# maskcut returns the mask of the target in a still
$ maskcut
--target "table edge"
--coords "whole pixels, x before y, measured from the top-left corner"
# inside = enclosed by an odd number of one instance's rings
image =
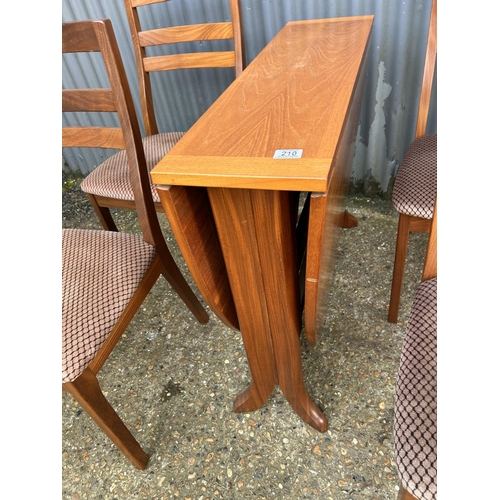
[[[247,157],[203,156],[170,155],[165,156],[151,171],[151,178],[158,189],[163,185],[203,186],[210,187],[233,188],[264,189],[292,191],[309,191],[322,192],[327,189],[329,178],[324,172],[329,172],[332,164],[332,158],[320,158],[282,159]],[[256,174],[250,175],[246,172],[239,176],[238,172],[242,166],[251,162],[254,167]],[[193,172],[193,164],[197,166]]]

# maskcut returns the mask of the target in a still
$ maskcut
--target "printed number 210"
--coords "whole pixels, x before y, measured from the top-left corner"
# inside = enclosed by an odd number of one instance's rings
[[[276,150],[274,155],[273,158],[276,159],[288,159],[293,158],[291,159],[301,158],[303,150],[301,149],[284,149],[282,150]]]

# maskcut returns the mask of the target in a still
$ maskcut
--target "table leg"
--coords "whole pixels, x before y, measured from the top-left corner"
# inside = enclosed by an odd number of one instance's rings
[[[357,227],[358,223],[356,217],[346,210],[345,209],[343,216],[343,217],[339,225],[340,227],[344,228],[348,228]]]
[[[208,188],[209,195],[238,316],[241,334],[244,342],[252,379],[250,386],[235,399],[234,411],[252,411],[262,406],[271,395],[275,385],[279,385],[284,395],[299,416],[307,423],[321,432],[327,431],[328,420],[312,401],[304,385],[301,362],[300,334],[301,324],[295,228],[296,217],[292,198],[288,192],[235,189]]]

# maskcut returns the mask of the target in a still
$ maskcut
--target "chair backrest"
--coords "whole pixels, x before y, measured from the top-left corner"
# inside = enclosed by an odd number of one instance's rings
[[[433,215],[427,248],[426,256],[424,266],[422,278],[422,282],[432,278],[437,277],[437,198],[434,205],[434,210]]]
[[[427,45],[422,82],[415,136],[416,139],[425,135],[426,133],[427,122],[430,105],[437,53],[437,0],[433,0],[432,2]]]
[[[145,31],[141,28],[138,8],[147,5],[169,1],[182,1],[180,0],[124,0],[134,48],[139,79],[139,86],[144,124],[147,136],[159,133],[154,110],[150,77],[149,72],[196,68],[235,67],[236,77],[243,71],[245,64],[244,44],[242,35],[240,5],[240,0],[229,0],[232,20],[228,22],[210,23],[168,27],[153,29]],[[147,56],[146,51],[147,47],[188,42],[216,40],[232,40],[234,45],[232,51],[216,52],[195,52],[157,56]]]
[[[101,53],[111,88],[66,89],[62,91],[62,112],[117,112],[121,128],[111,127],[62,127],[62,147],[78,147],[124,149],[127,155],[130,176],[136,204],[139,222],[144,239],[155,247],[166,246],[157,217],[150,186],[149,174],[144,153],[139,125],[127,79],[110,19],[79,21],[62,24],[62,53],[97,52]]]

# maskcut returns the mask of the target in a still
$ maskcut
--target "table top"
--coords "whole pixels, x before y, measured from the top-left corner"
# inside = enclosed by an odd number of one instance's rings
[[[334,158],[358,79],[365,76],[359,73],[372,27],[373,15],[289,22],[154,168],[151,173],[153,182],[158,185],[176,185],[323,192],[327,190]],[[284,158],[274,158],[277,151],[285,151]],[[302,150],[298,154],[290,150]]]

